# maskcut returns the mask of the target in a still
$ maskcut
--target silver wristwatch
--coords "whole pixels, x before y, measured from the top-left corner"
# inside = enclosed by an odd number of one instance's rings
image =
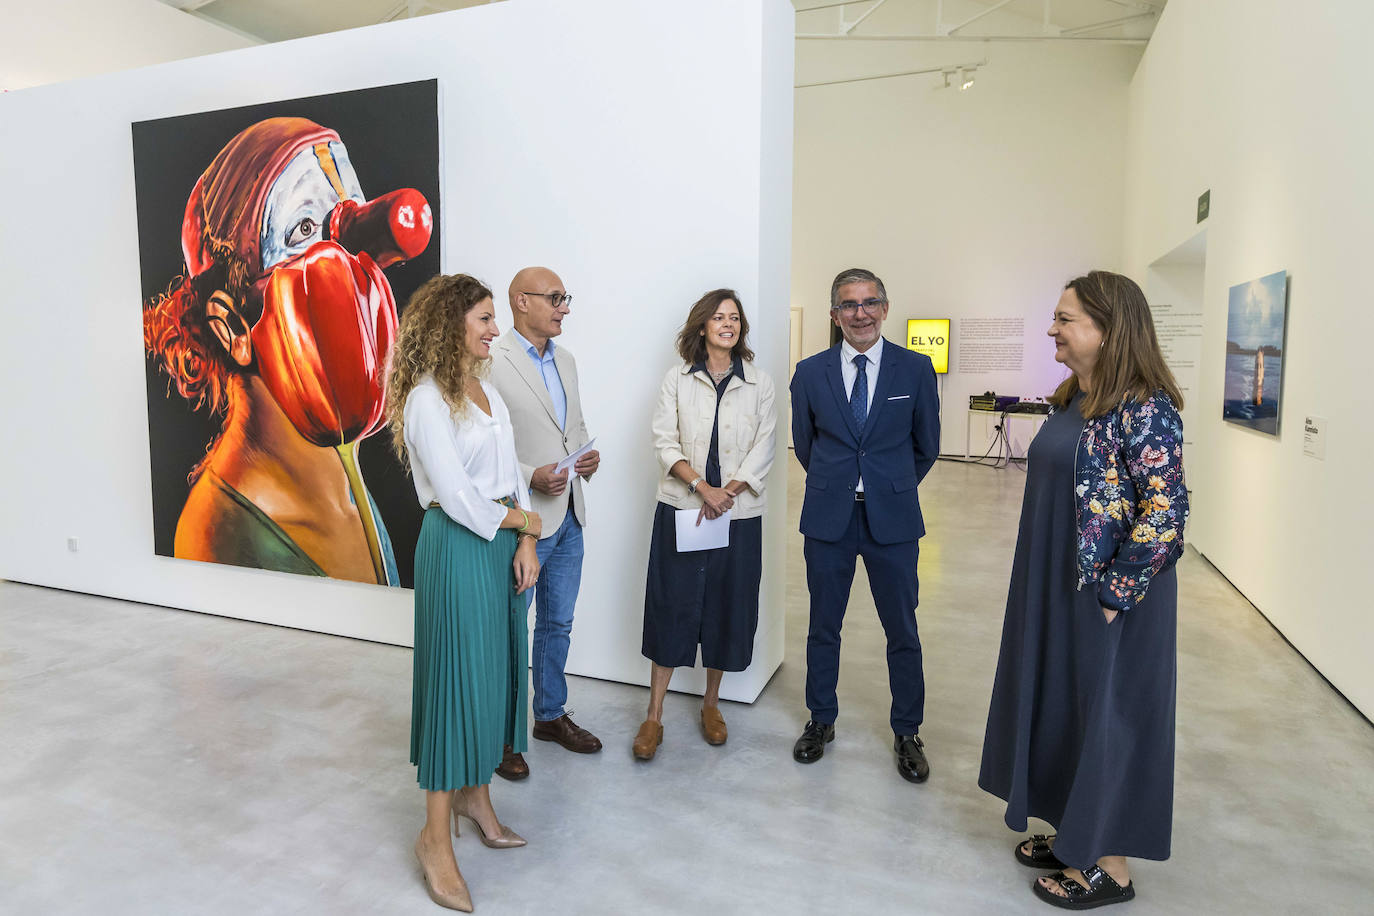
[[[702,482],[703,478],[699,476],[687,485],[689,493],[695,495],[697,490],[698,485]]]

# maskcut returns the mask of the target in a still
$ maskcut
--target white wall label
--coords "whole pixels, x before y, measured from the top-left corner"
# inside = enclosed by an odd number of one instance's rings
[[[1024,364],[1025,320],[1022,316],[962,318],[958,320],[958,373],[1021,372]]]
[[[1167,303],[1152,303],[1150,307],[1161,352],[1179,386],[1185,405],[1196,401],[1195,393],[1199,378],[1199,366],[1201,361],[1203,316],[1201,312]],[[1185,445],[1192,442],[1192,430],[1190,424],[1185,422]]]
[[[1304,426],[1303,449],[1305,455],[1321,460],[1325,459],[1326,449],[1327,418],[1308,415],[1305,419]]]
[[[1150,304],[1159,345],[1166,362],[1179,384],[1186,403],[1192,400],[1191,396],[1197,384],[1201,351],[1203,317],[1201,312],[1166,304]]]

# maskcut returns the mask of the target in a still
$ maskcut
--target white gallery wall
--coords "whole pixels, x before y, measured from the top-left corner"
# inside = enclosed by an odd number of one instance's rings
[[[184,13],[156,0],[0,0],[0,90],[12,90],[252,46],[260,43],[208,21]]]
[[[943,382],[942,453],[964,453],[968,395],[987,390],[1030,397],[1047,395],[1065,376],[1044,333],[1064,282],[1092,268],[1120,269],[1127,87],[1141,52],[1140,45],[1075,42],[1021,43],[850,41],[797,41],[797,84],[988,60],[970,90],[942,89],[939,73],[797,89],[792,304],[804,310],[803,352],[813,353],[829,345],[828,290],[835,273],[848,266],[868,266],[884,278],[892,304],[884,335],[901,344],[907,318],[953,318],[950,373]],[[1003,340],[1021,346],[1020,369],[987,371],[959,358],[964,319],[1021,319],[1022,329]],[[930,32],[935,3],[904,3],[881,8],[885,32]],[[837,10],[798,15],[799,32],[836,31]],[[997,12],[978,23],[993,33],[1025,31],[1027,20]],[[979,4],[944,3],[946,22],[954,22],[979,10]]]
[[[473,273],[501,293],[518,267],[541,263],[557,269],[576,299],[561,342],[578,356],[587,425],[603,456],[600,472],[588,488],[587,554],[569,671],[618,680],[646,683],[649,664],[639,654],[645,568],[658,471],[649,433],[650,414],[662,374],[675,359],[672,340],[691,303],[706,289],[732,285],[749,305],[759,366],[786,379],[792,122],[792,10],[785,0],[705,0],[670,8],[628,0],[514,1],[6,94],[0,102],[8,142],[0,146],[0,182],[9,215],[0,227],[0,307],[6,326],[0,372],[7,439],[0,456],[0,576],[20,581],[400,644],[412,641],[411,592],[154,556],[130,122],[429,78],[439,79],[443,270]],[[725,696],[752,700],[782,659],[784,462],[779,459],[770,480],[760,624],[752,669],[726,678]]]
[[[1170,0],[1130,89],[1125,265],[1136,276],[1196,233],[1196,198],[1211,188],[1202,291],[1204,322],[1197,402],[1188,409],[1194,447],[1187,470],[1194,498],[1188,538],[1365,716],[1374,716],[1374,604],[1367,581],[1374,493],[1366,481],[1374,434],[1369,419],[1367,372],[1374,322],[1367,275],[1374,196],[1374,123],[1367,98],[1374,71],[1367,44],[1374,31],[1374,7],[1356,3],[1304,3],[1297,0]],[[1283,269],[1291,278],[1279,439],[1221,421],[1228,287]],[[1327,418],[1329,430],[1324,461],[1303,455],[1303,419],[1309,414]]]

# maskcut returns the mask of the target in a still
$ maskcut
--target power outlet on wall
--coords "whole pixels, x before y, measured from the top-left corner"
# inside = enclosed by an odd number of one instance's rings
[[[78,537],[67,537],[67,547],[70,552],[78,552],[79,548],[79,544]]]

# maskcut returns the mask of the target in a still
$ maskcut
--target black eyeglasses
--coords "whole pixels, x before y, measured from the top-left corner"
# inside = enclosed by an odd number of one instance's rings
[[[573,298],[571,294],[557,292],[549,293],[529,292],[522,292],[523,295],[530,295],[548,298],[552,307],[556,309],[562,306],[566,306],[570,308],[570,304]]]
[[[843,301],[837,306],[833,307],[831,311],[836,311],[845,317],[853,317],[861,307],[869,316],[877,314],[883,305],[886,304],[886,300],[881,298],[869,298],[861,302],[850,300]]]

